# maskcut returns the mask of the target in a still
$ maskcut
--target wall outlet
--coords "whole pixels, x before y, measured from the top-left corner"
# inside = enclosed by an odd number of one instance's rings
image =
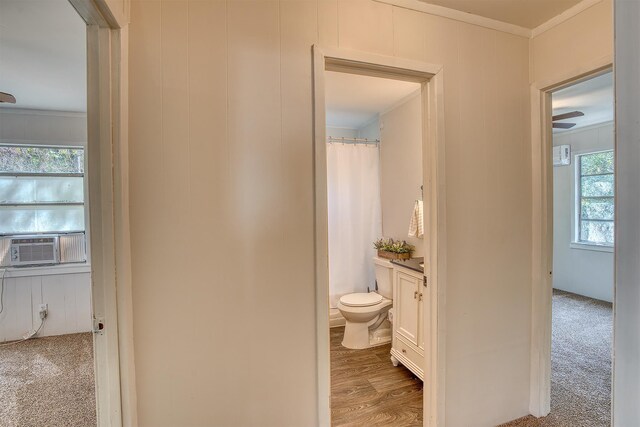
[[[43,319],[47,316],[48,312],[48,304],[40,304],[39,307],[39,312],[41,319]]]

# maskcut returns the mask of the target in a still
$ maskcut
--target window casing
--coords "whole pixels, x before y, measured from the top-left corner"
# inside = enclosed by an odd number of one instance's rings
[[[0,235],[75,232],[85,232],[85,189],[84,170],[85,155],[83,147],[59,147],[16,145],[0,145]]]
[[[614,243],[615,225],[614,221],[615,203],[614,195],[615,183],[614,156],[613,150],[608,150],[583,154],[576,156],[576,234],[576,243],[589,245],[606,246],[611,247]]]

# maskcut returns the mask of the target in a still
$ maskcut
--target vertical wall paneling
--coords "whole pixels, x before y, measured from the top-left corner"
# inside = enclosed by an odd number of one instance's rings
[[[640,211],[640,167],[640,124],[638,120],[638,111],[640,107],[640,86],[638,78],[640,71],[640,29],[638,25],[640,18],[640,4],[632,1],[615,0],[615,49],[616,65],[615,69],[616,113],[616,166],[617,170],[616,185],[616,277],[614,331],[614,348],[613,427],[622,427],[637,424],[640,417],[640,381],[640,366],[638,362],[640,351],[640,336],[638,328],[640,321],[640,267],[638,260],[640,253],[640,229],[639,225]]]
[[[349,49],[362,51],[390,56],[394,55],[394,39],[393,12],[395,8],[390,5],[368,0],[338,0],[338,15],[339,47]]]
[[[174,284],[164,279],[165,268],[161,264],[174,265],[170,260],[164,233],[167,221],[164,214],[164,176],[172,171],[163,171],[162,128],[162,99],[170,93],[177,95],[173,90],[163,95],[161,57],[162,1],[131,1],[129,98],[130,124],[129,130],[130,152],[130,213],[131,229],[133,321],[136,370],[136,382],[138,386],[138,417],[141,425],[155,423],[148,418],[160,407],[171,407],[172,394],[162,390],[169,385],[166,379],[159,383],[155,382],[160,378],[156,373],[165,371],[166,364],[162,360],[151,358],[141,350],[148,346],[156,353],[168,358],[176,355],[179,346],[167,345],[164,327],[174,320],[174,316],[168,316],[174,296],[167,293]],[[136,70],[145,70],[141,77]],[[143,385],[153,383],[149,389]],[[173,410],[164,415],[169,417]],[[144,282],[138,279],[145,276]],[[144,169],[144,173],[135,172]]]
[[[0,342],[20,339],[29,332],[37,329],[40,324],[39,309],[40,304],[48,304],[48,315],[38,337],[91,331],[91,314],[90,273],[59,274],[12,277],[9,271],[4,282],[4,309],[0,317]]]
[[[528,380],[506,384],[504,378],[519,378],[528,357],[529,323],[522,318],[530,303],[529,237],[520,229],[531,221],[527,204],[516,204],[503,193],[531,197],[526,170],[504,161],[509,155],[520,156],[515,163],[528,162],[526,120],[519,117],[527,108],[527,39],[368,0],[150,1],[132,2],[130,76],[131,213],[134,328],[140,425],[162,426],[176,424],[315,425],[317,417],[313,212],[311,47],[312,43],[444,64],[448,252],[447,339],[447,425],[494,424],[525,413]],[[494,268],[502,257],[515,264],[499,275]],[[492,124],[506,112],[513,123],[503,128]],[[502,317],[497,314],[507,301],[503,294],[515,300]],[[295,347],[295,357],[285,357],[285,349]],[[275,383],[281,385],[278,393],[268,393]],[[512,59],[495,65],[504,54]]]
[[[290,287],[291,283],[312,285],[309,274],[314,268],[313,226],[314,210],[313,179],[313,147],[312,140],[313,114],[311,46],[318,42],[318,2],[307,0],[280,0],[280,62],[281,138],[280,155],[282,164],[280,186],[284,207],[288,204],[286,200],[295,201],[296,209],[287,208],[282,212],[283,234],[283,244],[287,247],[297,247],[295,261],[287,266],[287,280],[277,280],[272,289],[279,295],[288,295],[287,299],[296,302],[296,313],[313,312],[315,308],[315,299],[305,286]],[[287,331],[280,336],[278,342],[285,343],[288,336],[304,336],[315,329],[315,319],[308,316],[301,317],[293,323],[287,310],[274,310],[272,318],[276,324],[287,324]],[[316,402],[309,394],[300,405],[285,418],[273,412],[273,420],[280,418],[282,423],[292,425],[300,422],[314,424],[318,418],[316,412],[302,407],[313,408]],[[286,373],[287,381],[292,387],[284,392],[284,400],[291,401],[299,399],[296,390],[302,390],[315,383],[316,373],[314,368],[306,372]],[[312,361],[316,356],[315,346],[296,349],[300,357]],[[275,375],[280,356],[274,347],[270,355]],[[278,307],[280,298],[271,293],[272,307]],[[270,346],[270,337],[260,341],[264,346]],[[281,259],[275,263],[281,263],[285,260]]]

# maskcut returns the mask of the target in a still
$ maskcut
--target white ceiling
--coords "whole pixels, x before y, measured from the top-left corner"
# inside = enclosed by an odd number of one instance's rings
[[[581,117],[563,120],[563,122],[576,123],[576,126],[568,130],[574,130],[583,127],[611,121],[614,119],[614,107],[613,74],[610,72],[605,74],[560,90],[552,94],[552,99],[553,115],[561,114],[577,110],[582,111],[585,115]],[[554,133],[567,131],[566,130],[554,129]]]
[[[328,127],[334,127],[354,129],[358,129],[371,122],[379,114],[388,110],[398,102],[420,89],[420,84],[396,80],[335,72],[326,72],[325,85],[326,122]]]
[[[493,19],[531,29],[536,27],[556,16],[583,0],[421,0],[427,3],[433,4]]]
[[[67,0],[0,0],[0,91],[13,94],[18,102],[14,105],[2,104],[2,108],[18,108],[82,112],[86,112],[86,27],[83,21]]]

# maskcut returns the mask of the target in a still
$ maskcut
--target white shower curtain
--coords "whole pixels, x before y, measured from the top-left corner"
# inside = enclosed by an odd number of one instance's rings
[[[330,302],[332,308],[336,308],[340,297],[346,294],[357,292],[366,292],[368,286],[372,291],[375,287],[374,265],[372,259],[375,254],[373,242],[381,236],[382,231],[379,170],[379,148],[373,145],[355,144],[327,143],[328,194],[328,215]]]

